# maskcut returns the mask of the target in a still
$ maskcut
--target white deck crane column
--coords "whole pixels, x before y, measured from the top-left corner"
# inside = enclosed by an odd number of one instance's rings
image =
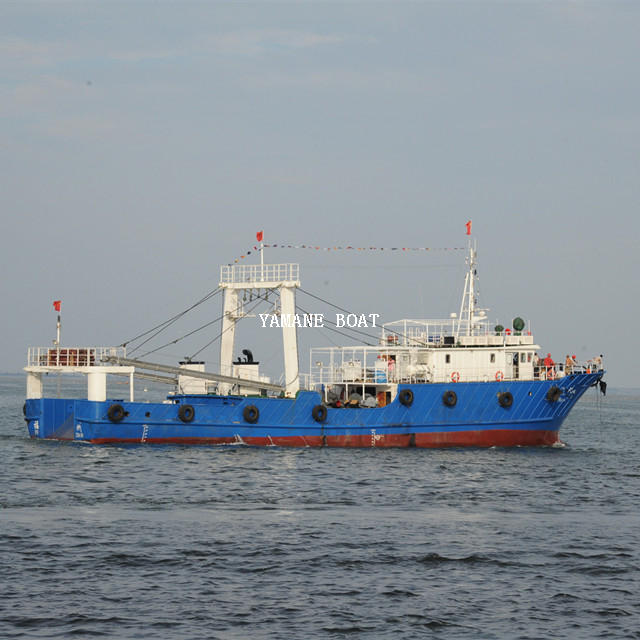
[[[286,326],[282,322],[284,362],[285,370],[285,395],[294,397],[299,388],[299,367],[297,341],[297,335],[295,326]],[[280,288],[281,311],[281,315],[286,318],[293,318],[295,313],[295,287],[284,286]]]
[[[220,286],[224,291],[224,300],[220,358],[220,375],[230,375],[233,370],[233,353],[235,341],[235,332],[237,321],[246,315],[243,304],[239,298],[239,292],[255,292],[266,291],[280,297],[280,314],[287,318],[293,318],[295,314],[295,289],[300,286],[298,264],[266,264],[254,265],[244,265],[222,266],[221,271]],[[294,323],[282,322],[285,375],[285,395],[289,397],[295,395],[299,388],[299,367],[296,326],[287,326]],[[219,387],[219,393],[223,395],[230,393],[232,384],[222,383]]]
[[[233,352],[235,344],[235,331],[237,320],[244,316],[238,306],[239,301],[238,294],[238,289],[227,287],[224,293],[224,301],[222,327],[221,349],[220,358],[220,375],[231,376],[232,372]],[[222,383],[220,386],[221,393],[226,395],[229,391],[230,385]]]

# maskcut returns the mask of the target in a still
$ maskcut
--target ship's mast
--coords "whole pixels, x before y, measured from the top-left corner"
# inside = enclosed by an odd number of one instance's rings
[[[476,265],[477,261],[477,254],[475,240],[472,242],[469,238],[469,252],[466,262],[468,266],[468,270],[465,277],[465,283],[457,326],[456,337],[472,335],[477,322],[485,320],[487,309],[477,309],[476,289],[477,273]]]

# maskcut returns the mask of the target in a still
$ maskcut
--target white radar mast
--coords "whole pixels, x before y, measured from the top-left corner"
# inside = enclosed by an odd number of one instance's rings
[[[465,279],[465,284],[457,326],[456,335],[456,339],[460,336],[470,336],[474,334],[474,330],[485,324],[488,309],[481,309],[477,307],[477,281],[478,279],[476,266],[477,262],[477,254],[475,238],[473,244],[470,238],[469,243],[469,254],[466,260],[468,266],[468,270]]]

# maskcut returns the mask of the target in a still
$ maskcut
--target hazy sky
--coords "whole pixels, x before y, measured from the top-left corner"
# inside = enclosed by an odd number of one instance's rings
[[[54,299],[63,301],[63,345],[118,345],[186,308],[217,286],[220,268],[254,245],[256,231],[264,230],[266,243],[450,248],[466,245],[465,223],[471,219],[478,245],[481,300],[503,325],[518,315],[530,322],[538,344],[558,360],[575,353],[582,360],[603,353],[611,386],[640,388],[635,330],[638,321],[640,129],[640,6],[636,3],[590,3],[415,2],[409,3],[1,2],[0,7],[0,169],[1,221],[2,371],[19,371],[26,363],[26,347],[50,345],[55,333]],[[301,262],[303,289],[358,313],[379,313],[382,320],[446,316],[460,307],[465,252],[316,252],[272,249],[264,256],[270,262]],[[278,332],[253,328],[238,341],[276,372],[280,369]],[[197,352],[219,332],[219,324],[157,354],[167,362]],[[175,327],[182,335],[221,314],[218,296]],[[301,338],[303,370],[308,362],[308,347],[353,341],[308,329]],[[332,312],[316,300],[300,294],[298,300],[306,310]],[[199,354],[213,367],[218,360],[217,342]]]

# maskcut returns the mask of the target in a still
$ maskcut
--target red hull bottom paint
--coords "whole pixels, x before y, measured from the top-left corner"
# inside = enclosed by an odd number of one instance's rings
[[[149,438],[145,440],[97,438],[90,441],[94,444],[139,444],[143,442],[149,444],[229,445],[271,446],[290,447],[321,447],[354,448],[374,447],[385,448],[404,448],[408,447],[429,448],[458,447],[483,447],[550,446],[562,443],[557,431],[539,430],[491,430],[489,431],[474,431],[407,434],[366,434],[331,436],[252,437],[234,438]]]

